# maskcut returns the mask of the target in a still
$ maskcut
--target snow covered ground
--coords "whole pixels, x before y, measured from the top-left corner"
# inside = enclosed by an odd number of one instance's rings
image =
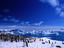
[[[36,38],[36,41],[32,43],[28,43],[28,47],[26,47],[25,43],[21,41],[17,42],[13,41],[15,42],[5,41],[7,42],[1,41],[0,42],[0,48],[58,48],[62,47],[60,48],[64,48],[64,44],[62,44],[62,41],[59,41],[51,40],[47,38]],[[55,47],[57,46],[61,46],[59,47]]]

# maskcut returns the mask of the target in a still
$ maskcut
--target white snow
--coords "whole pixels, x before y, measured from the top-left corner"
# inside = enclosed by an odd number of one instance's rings
[[[46,38],[36,38],[36,41],[32,43],[28,43],[28,47],[26,47],[25,43],[21,41],[17,42],[12,42],[8,41],[4,42],[5,41],[0,41],[0,48],[57,48],[56,45],[61,46],[61,48],[64,48],[64,44],[62,44],[62,41],[51,40],[50,39]],[[41,40],[39,39],[43,39],[43,41],[39,41]],[[46,43],[44,44],[42,44],[42,42]],[[50,40],[50,42],[51,43],[47,42]],[[53,43],[53,44],[52,45],[52,43]]]

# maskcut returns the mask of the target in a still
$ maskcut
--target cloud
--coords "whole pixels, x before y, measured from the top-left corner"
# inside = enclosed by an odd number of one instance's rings
[[[20,22],[20,20],[13,18],[9,18],[5,17],[7,18],[3,18],[3,21],[9,22],[13,22],[16,23]]]
[[[60,5],[59,0],[39,0],[44,3],[48,3],[53,7],[55,8],[56,12],[60,17],[64,17],[64,4],[62,2]]]
[[[13,16],[8,16],[8,18],[13,18]]]
[[[8,9],[3,9],[3,12],[7,13],[11,11]]]
[[[39,0],[45,3],[49,3],[51,6],[55,7],[59,5],[59,1],[57,0]]]
[[[45,22],[41,21],[39,23],[35,23],[32,25],[38,25],[39,26],[43,24]]]
[[[64,17],[64,11],[59,14],[61,15],[59,16]]]
[[[19,20],[14,18],[10,19],[9,21],[15,22],[15,23],[19,22]]]
[[[20,24],[23,25],[31,25],[29,21],[24,22],[23,20]]]
[[[24,23],[28,24],[26,25],[30,25],[30,22],[28,21]]]
[[[6,18],[4,18],[3,21],[8,21],[8,19]]]
[[[32,23],[32,24],[28,21],[25,22],[23,21],[19,24],[23,25],[30,26],[34,25],[32,26],[39,26],[43,24],[45,22],[41,21],[37,23]]]
[[[59,14],[61,12],[61,8],[60,7],[56,7],[56,12]]]
[[[58,6],[59,5],[59,1],[57,0],[48,0],[49,4],[54,7]]]

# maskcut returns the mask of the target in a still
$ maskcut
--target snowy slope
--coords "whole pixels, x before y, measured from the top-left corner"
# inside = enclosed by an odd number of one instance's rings
[[[57,46],[61,46],[61,48],[64,48],[64,43],[63,45],[61,41],[59,41],[51,40],[50,39],[46,38],[36,38],[36,41],[32,43],[28,43],[28,47],[26,47],[25,43],[21,41],[17,42],[12,42],[6,41],[8,42],[0,41],[0,48],[58,48],[55,46],[59,45]],[[42,41],[39,39],[43,39],[43,41]],[[42,44],[42,42],[46,43],[44,44]],[[50,44],[49,41],[48,43],[49,39],[50,41]],[[53,43],[53,44],[52,45],[52,43]]]

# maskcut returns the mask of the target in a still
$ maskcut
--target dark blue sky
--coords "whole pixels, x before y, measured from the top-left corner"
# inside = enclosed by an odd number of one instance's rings
[[[43,1],[45,0],[40,1],[42,0],[1,0],[0,3],[0,24],[4,24],[2,25],[9,24],[19,24],[23,22],[26,23],[24,22],[29,22],[30,24],[39,23],[40,21],[44,22],[40,25],[59,25],[63,26],[64,24],[64,13],[63,15],[64,11],[63,4],[64,6],[63,2],[64,2],[63,0],[60,1],[61,0],[56,1],[58,0],[53,1],[53,0],[50,2],[48,1],[50,0]],[[55,3],[57,3],[58,4],[58,3],[59,2],[59,3],[59,5],[56,5]],[[58,8],[57,10],[55,9]],[[59,12],[59,10],[60,10],[60,11]],[[57,13],[58,12],[60,13]]]

